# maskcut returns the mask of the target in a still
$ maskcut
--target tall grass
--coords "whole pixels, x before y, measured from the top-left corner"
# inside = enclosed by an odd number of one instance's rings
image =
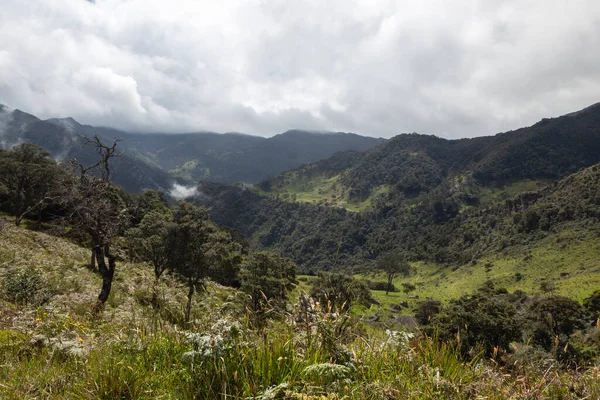
[[[5,399],[264,399],[486,399],[597,398],[600,394],[600,380],[597,370],[565,372],[553,366],[544,370],[531,368],[517,372],[504,369],[493,361],[478,358],[462,360],[456,343],[442,343],[435,339],[417,334],[392,332],[367,336],[354,324],[348,324],[345,316],[333,313],[320,312],[313,314],[312,320],[298,323],[291,314],[287,319],[272,322],[270,326],[260,331],[253,330],[250,324],[227,319],[216,323],[209,321],[192,333],[163,324],[134,325],[86,326],[85,330],[90,338],[89,352],[81,354],[62,353],[50,345],[35,347],[24,334],[0,334],[0,398]],[[63,332],[52,331],[54,335],[66,335],[76,324],[81,333],[81,322],[64,326]],[[193,338],[202,338],[204,347],[195,344]],[[336,340],[330,341],[332,332],[337,332]],[[237,324],[234,332],[228,324]],[[350,327],[342,331],[338,328],[343,325]]]

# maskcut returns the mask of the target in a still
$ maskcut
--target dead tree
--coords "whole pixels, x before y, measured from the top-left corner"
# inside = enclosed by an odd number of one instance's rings
[[[93,146],[99,156],[99,161],[91,166],[85,167],[76,160],[71,160],[70,164],[74,173],[71,176],[69,185],[65,185],[68,191],[65,195],[68,204],[70,220],[75,226],[88,234],[91,242],[92,258],[92,268],[96,263],[103,281],[97,304],[96,311],[100,311],[109,296],[116,267],[116,257],[111,251],[112,240],[123,231],[128,222],[128,212],[120,189],[111,183],[112,176],[110,166],[111,159],[122,155],[115,150],[119,141],[115,140],[112,145],[104,145],[98,137],[94,135],[94,139],[84,139],[84,146]]]

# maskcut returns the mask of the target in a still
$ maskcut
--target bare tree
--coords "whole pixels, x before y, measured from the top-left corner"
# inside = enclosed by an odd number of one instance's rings
[[[99,157],[99,161],[93,165],[85,167],[76,160],[70,160],[70,165],[74,173],[65,188],[68,192],[64,195],[69,211],[69,218],[76,227],[89,235],[91,241],[92,257],[92,268],[96,263],[103,280],[102,288],[98,297],[97,312],[101,309],[109,296],[116,267],[116,257],[111,251],[111,246],[114,238],[122,233],[128,222],[128,211],[120,189],[111,183],[112,176],[110,166],[110,160],[121,155],[116,149],[119,140],[115,140],[111,145],[106,145],[95,135],[93,139],[84,139],[84,146],[93,146]]]

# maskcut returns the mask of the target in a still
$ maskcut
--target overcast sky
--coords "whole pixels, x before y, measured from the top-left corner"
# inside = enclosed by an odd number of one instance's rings
[[[600,0],[452,0],[427,1],[349,0],[96,0],[95,4],[84,0],[0,0],[0,102],[44,118],[72,116],[80,122],[139,131],[235,131],[268,136],[293,128],[344,131],[387,137],[404,132],[430,133],[445,137],[465,137],[487,135],[532,124],[544,117],[558,116],[600,101]]]

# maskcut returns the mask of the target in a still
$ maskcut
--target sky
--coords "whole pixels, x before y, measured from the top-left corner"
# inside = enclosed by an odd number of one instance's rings
[[[543,118],[563,115],[600,101],[600,0],[402,0],[225,0],[213,1],[191,0],[2,0],[0,10],[0,103],[46,118],[70,116],[83,123],[141,132],[230,131],[269,136],[291,129],[347,131],[386,138],[407,131],[452,138],[482,136],[530,125]]]

